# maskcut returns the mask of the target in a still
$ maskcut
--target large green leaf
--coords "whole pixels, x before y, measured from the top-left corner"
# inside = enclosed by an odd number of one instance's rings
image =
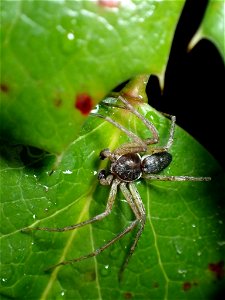
[[[122,282],[118,283],[118,273],[134,234],[130,234],[98,256],[82,262],[53,269],[51,273],[43,272],[47,267],[66,259],[74,258],[93,251],[120,232],[134,217],[120,192],[112,213],[104,220],[77,230],[59,233],[41,231],[21,234],[20,229],[27,226],[52,227],[61,227],[77,223],[96,215],[105,209],[110,188],[99,184],[96,173],[107,165],[99,160],[99,152],[106,147],[114,149],[128,138],[110,124],[90,115],[85,124],[80,135],[61,155],[56,157],[27,153],[25,148],[17,147],[13,149],[5,147],[4,153],[5,161],[1,167],[2,173],[2,208],[1,229],[3,236],[1,240],[2,255],[1,286],[2,295],[19,299],[79,299],[210,299],[224,282],[223,278],[224,246],[224,215],[222,209],[222,203],[224,195],[224,184],[220,169],[214,159],[191,137],[177,126],[173,146],[171,150],[174,160],[164,173],[174,175],[213,176],[211,182],[164,182],[139,180],[136,184],[144,203],[147,213],[146,227],[128,267],[125,271]],[[128,112],[121,109],[101,108],[100,112],[113,116],[121,123],[125,123],[128,128],[144,137],[149,136],[149,132]],[[145,104],[138,106],[140,111],[154,123],[159,131],[162,145],[168,140],[170,121]]]
[[[5,1],[1,1],[2,17],[2,35],[1,39],[2,49],[2,69],[1,88],[2,92],[1,127],[1,135],[20,143],[37,147],[55,153],[61,153],[77,136],[86,114],[98,102],[114,87],[139,73],[151,73],[160,74],[165,68],[175,27],[184,1],[163,2],[151,1],[122,1],[118,8],[110,8],[100,5],[98,1]]]

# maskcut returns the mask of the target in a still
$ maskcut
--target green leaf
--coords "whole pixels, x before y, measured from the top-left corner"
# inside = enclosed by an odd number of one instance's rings
[[[135,1],[121,2],[118,8],[111,8],[100,5],[101,1],[5,1],[1,1],[2,29],[1,41],[2,49],[2,76],[1,81],[2,99],[1,118],[2,122],[1,135],[18,143],[33,146],[50,152],[59,154],[76,138],[89,110],[116,86],[138,74],[161,74],[165,68],[175,27],[184,1],[163,2]],[[77,99],[81,99],[81,108],[77,109]]]
[[[24,299],[91,299],[211,299],[224,283],[223,273],[224,251],[224,213],[222,207],[224,199],[224,179],[222,171],[214,159],[191,137],[177,126],[174,141],[171,151],[173,161],[163,174],[172,175],[212,176],[212,182],[167,182],[140,180],[136,183],[146,209],[147,219],[145,229],[136,249],[124,274],[122,282],[118,283],[118,273],[134,235],[134,231],[96,257],[70,265],[55,268],[49,273],[43,272],[46,268],[59,262],[87,254],[110,240],[133,220],[134,216],[124,198],[119,191],[112,213],[103,220],[76,230],[58,233],[54,232],[38,231],[27,233],[20,233],[21,229],[28,226],[37,227],[62,227],[78,223],[104,211],[109,193],[110,187],[100,185],[97,178],[97,172],[101,169],[107,167],[107,161],[100,161],[99,154],[102,149],[108,147],[112,150],[123,143],[129,141],[127,137],[112,125],[96,117],[90,116],[85,123],[80,135],[60,156],[54,157],[48,154],[33,152],[22,147],[9,148],[3,145],[3,164],[1,168],[2,195],[1,242],[2,253],[1,282],[1,292],[3,296]],[[149,133],[140,121],[129,112],[119,108],[100,106],[99,112],[115,119],[143,137],[148,137]],[[146,104],[138,103],[138,110],[156,125],[160,135],[160,145],[165,145],[169,135],[170,121]]]
[[[213,42],[215,46],[216,46],[222,57],[225,62],[225,37],[224,39],[225,25],[224,21],[225,19],[225,6],[224,1],[220,0],[210,0],[207,7],[204,17],[200,26],[198,30],[191,43],[193,47],[200,39],[205,38]]]

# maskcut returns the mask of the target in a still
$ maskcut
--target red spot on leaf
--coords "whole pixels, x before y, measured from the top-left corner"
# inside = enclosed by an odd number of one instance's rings
[[[217,263],[211,263],[208,265],[208,269],[212,272],[213,272],[217,280],[218,279],[222,279],[224,277],[225,273],[224,265],[224,261],[220,261]]]
[[[9,88],[7,84],[2,83],[1,82],[0,87],[1,92],[6,93],[10,92],[9,91]]]
[[[190,290],[192,286],[193,285],[189,282],[184,282],[183,285],[183,290],[186,291]]]
[[[117,7],[120,5],[120,0],[99,0],[98,2],[100,6],[112,8]]]
[[[75,107],[79,110],[80,110],[81,113],[85,115],[89,114],[90,110],[91,112],[92,106],[92,99],[88,94],[84,93],[80,94],[78,94],[76,98]]]

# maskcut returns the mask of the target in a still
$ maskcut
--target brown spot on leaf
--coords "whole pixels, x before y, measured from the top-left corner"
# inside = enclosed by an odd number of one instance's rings
[[[159,283],[158,282],[154,282],[153,284],[153,288],[158,288],[159,287]]]
[[[222,279],[224,277],[225,273],[224,265],[224,261],[223,260],[216,263],[211,263],[208,265],[208,269],[212,272],[213,272],[217,280],[218,279]]]
[[[92,104],[92,99],[88,94],[84,93],[80,94],[78,94],[76,98],[75,104],[75,108],[76,108],[84,115],[88,115],[91,110],[93,105]]]
[[[1,82],[0,87],[1,92],[6,93],[10,92],[9,91],[9,86],[7,84],[3,83],[2,84]]]
[[[54,104],[56,107],[60,107],[62,104],[62,99],[61,98],[58,98],[54,99]]]
[[[125,292],[123,296],[124,296],[124,299],[131,299],[132,297],[132,293],[128,292]]]
[[[198,282],[196,281],[194,281],[193,284],[193,286],[198,286]]]
[[[85,283],[86,281],[89,282],[97,280],[96,279],[96,272],[94,271],[92,272],[91,270],[89,273],[88,271],[85,275]]]
[[[99,0],[98,3],[99,5],[103,7],[107,7],[112,8],[117,7],[119,6],[121,1],[119,0]]]
[[[190,290],[192,286],[191,282],[184,282],[183,285],[183,290],[186,291]]]

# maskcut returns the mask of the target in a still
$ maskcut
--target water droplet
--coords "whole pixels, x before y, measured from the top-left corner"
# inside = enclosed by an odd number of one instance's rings
[[[104,277],[109,275],[110,274],[110,270],[109,265],[105,265],[104,268],[102,268],[100,272],[103,277],[104,275]]]
[[[73,33],[71,32],[70,31],[67,35],[67,37],[69,40],[73,40],[75,37]]]
[[[201,250],[200,252],[199,250],[197,253],[197,256],[201,256],[202,254]]]
[[[36,215],[35,214],[32,216],[34,220],[35,218],[36,220]]]
[[[183,278],[185,278],[187,274],[187,270],[183,269],[178,269],[178,273],[182,275]]]
[[[197,226],[194,224],[192,224],[192,227],[195,228]]]
[[[65,31],[64,33],[60,34],[60,40],[59,42],[62,48],[65,53],[71,53],[75,50],[77,42],[76,43],[75,34],[72,32],[67,32]]]
[[[43,186],[46,192],[48,192],[49,188],[48,186],[44,185]]]
[[[62,291],[61,294],[61,296],[64,296],[65,295],[65,291]]]
[[[69,175],[73,173],[72,171],[68,170],[64,171],[63,170],[63,174],[69,174]]]
[[[7,282],[7,278],[2,278],[3,283],[4,282]]]
[[[181,246],[176,243],[174,244],[175,246],[175,248],[178,255],[181,255],[182,254],[182,250]]]

